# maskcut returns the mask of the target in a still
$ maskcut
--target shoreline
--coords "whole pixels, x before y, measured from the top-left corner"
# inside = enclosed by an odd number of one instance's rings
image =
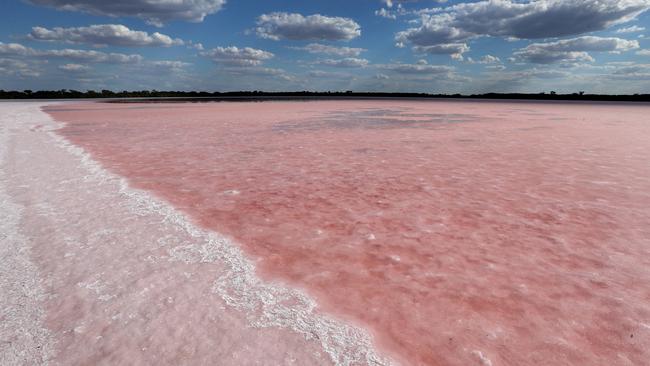
[[[133,214],[143,217],[149,217],[165,226],[167,231],[180,233],[181,237],[191,238],[192,242],[183,243],[167,250],[170,266],[180,263],[190,267],[213,265],[219,268],[220,276],[212,279],[211,294],[219,298],[231,309],[244,315],[251,329],[283,329],[298,335],[308,343],[318,344],[333,364],[347,365],[359,362],[370,364],[391,364],[388,360],[376,354],[369,333],[319,313],[315,302],[301,291],[279,284],[265,283],[256,276],[253,264],[234,243],[219,234],[197,227],[184,215],[167,203],[149,193],[129,187],[127,180],[106,170],[81,148],[74,145],[56,133],[55,128],[60,128],[62,124],[54,120],[37,106],[33,106],[42,116],[42,123],[50,128],[38,127],[57,148],[72,156],[88,174],[83,177],[83,181],[102,188],[105,194],[113,194],[113,198],[128,201],[127,205]],[[113,295],[99,291],[105,300],[111,301]],[[93,287],[92,283],[84,285]]]
[[[420,97],[406,96],[347,96],[343,95],[337,96],[281,96],[229,96],[207,97],[122,97],[46,98],[30,98],[0,99],[0,103],[32,102],[36,103],[57,102],[72,102],[81,103],[86,102],[109,103],[142,103],[146,104],[165,103],[199,103],[222,102],[279,102],[342,101],[391,101],[449,103],[478,103],[529,104],[608,105],[628,105],[635,106],[646,105],[650,106],[650,100],[616,99],[581,99],[559,98],[496,98],[463,96],[459,97],[447,96],[424,96]]]
[[[650,102],[650,94],[637,93],[633,94],[595,94],[582,92],[564,93],[558,93],[554,91],[526,92],[507,92],[503,93],[491,92],[476,94],[412,92],[400,92],[348,91],[274,91],[246,90],[221,92],[158,90],[123,91],[117,92],[106,90],[99,92],[92,90],[82,91],[62,89],[54,91],[50,90],[30,91],[8,91],[0,90],[0,99],[28,100],[48,98],[81,100],[86,99],[121,99],[128,100],[163,99],[171,100],[176,99],[198,100],[205,99],[217,99],[221,100],[236,99],[281,99],[285,100],[316,99],[346,99],[357,100],[364,99],[393,100],[423,99],[428,100],[501,100],[506,102],[519,100],[532,101],[575,101],[598,102],[630,102],[637,103]]]

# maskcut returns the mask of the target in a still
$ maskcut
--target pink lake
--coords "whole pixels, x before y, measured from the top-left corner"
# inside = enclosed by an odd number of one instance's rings
[[[370,331],[379,350],[400,364],[418,365],[643,365],[650,355],[650,106],[629,104],[350,100],[342,101],[305,101],[127,104],[85,103],[48,106],[44,110],[66,126],[56,132],[84,149],[107,170],[128,179],[129,185],[152,193],[186,214],[199,226],[229,236],[255,264],[257,273],[265,280],[287,284],[314,297],[322,312]]]

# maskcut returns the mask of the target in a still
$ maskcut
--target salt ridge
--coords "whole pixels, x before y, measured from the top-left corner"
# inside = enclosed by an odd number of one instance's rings
[[[51,125],[47,132],[57,145],[78,158],[81,164],[89,173],[83,180],[113,183],[119,195],[129,201],[131,211],[139,215],[160,215],[164,224],[173,225],[175,229],[181,230],[202,241],[202,245],[192,244],[169,249],[171,260],[192,263],[204,263],[217,262],[225,265],[227,271],[213,283],[213,292],[218,295],[230,306],[244,312],[252,326],[260,328],[273,327],[287,328],[302,335],[308,340],[317,340],[335,365],[345,366],[358,364],[379,365],[393,365],[394,361],[378,354],[372,344],[372,339],[367,331],[320,314],[316,310],[316,302],[302,291],[279,284],[266,283],[256,276],[254,265],[231,240],[215,232],[205,230],[196,226],[183,214],[166,202],[144,191],[130,187],[127,180],[110,172],[93,159],[90,154],[55,131],[66,125],[54,120],[39,109],[37,113],[43,114],[43,122]]]

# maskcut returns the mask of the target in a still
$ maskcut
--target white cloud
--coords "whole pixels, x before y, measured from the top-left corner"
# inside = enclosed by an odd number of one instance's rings
[[[501,71],[506,69],[506,67],[502,64],[492,64],[485,66],[486,69],[491,70]]]
[[[353,20],[348,18],[323,16],[319,14],[304,16],[300,14],[294,13],[274,12],[276,13],[264,14],[258,17],[256,32],[260,37],[275,40],[285,39],[292,40],[350,40],[361,35],[360,25]]]
[[[636,52],[637,55],[644,56],[650,56],[650,49],[643,49],[645,50],[640,50]]]
[[[382,7],[374,12],[375,15],[383,18],[390,19],[394,20],[401,16],[415,15],[418,16],[432,14],[437,13],[442,11],[442,8],[438,7],[432,8],[408,9],[401,4],[404,3],[412,3],[420,1],[418,0],[401,0],[393,10],[393,6],[394,2],[390,1],[386,1],[382,2],[386,5],[386,8]],[[432,1],[441,4],[447,2],[447,0],[434,0]],[[408,22],[418,23],[414,19]]]
[[[438,7],[434,8],[410,9],[404,8],[400,2],[393,10],[391,5],[386,8],[381,8],[373,13],[376,15],[383,18],[395,20],[399,17],[403,16],[414,15],[419,16],[432,14],[437,13],[442,11],[442,8]],[[447,0],[438,0],[434,2],[441,3],[445,3]],[[411,20],[410,23],[417,23],[417,20]],[[413,0],[411,2],[415,2],[418,0]]]
[[[339,56],[344,57],[358,57],[361,53],[367,50],[363,48],[339,47],[332,46],[315,43],[311,43],[306,46],[302,47],[293,47],[296,49],[304,50],[310,53],[315,54],[322,54]]]
[[[29,48],[17,43],[11,43],[7,44],[0,42],[0,55],[17,56],[27,56],[35,54],[35,50]]]
[[[27,67],[27,63],[20,61],[12,59],[2,58],[0,58],[0,68],[4,69],[19,68],[23,68]]]
[[[296,82],[297,80],[294,76],[286,72],[285,70],[276,68],[256,67],[236,67],[234,68],[230,68],[225,71],[232,75],[239,75],[245,77],[257,76],[258,77],[270,77],[282,80],[288,82]]]
[[[190,63],[179,61],[161,60],[159,61],[151,61],[150,64],[155,67],[157,68],[173,70],[179,70],[187,67],[191,65]]]
[[[313,70],[308,73],[309,77],[318,78],[323,78],[334,79],[332,78],[341,79],[348,79],[354,76],[348,73],[338,72],[333,72],[318,70]]]
[[[449,74],[453,72],[454,68],[448,66],[442,65],[433,65],[429,64],[424,60],[420,60],[414,64],[394,63],[392,64],[378,65],[379,68],[384,70],[402,74],[428,75],[435,74],[433,75]]]
[[[650,80],[650,64],[644,64],[628,63],[630,64],[619,65],[621,66],[616,65],[613,72],[607,77],[614,80],[638,81],[641,80]]]
[[[456,59],[462,59],[462,54],[470,50],[466,43],[451,43],[449,44],[440,44],[429,46],[417,46],[413,47],[413,50],[418,53],[438,54],[449,55]]]
[[[217,47],[200,53],[200,55],[209,58],[214,62],[222,66],[218,71],[234,76],[241,77],[241,83],[252,81],[251,77],[272,78],[288,82],[295,82],[296,78],[282,69],[276,68],[260,67],[264,62],[274,57],[273,53],[264,50],[247,47],[241,48],[234,46],[228,47]]]
[[[488,54],[483,56],[478,60],[474,60],[470,57],[467,62],[471,64],[497,64],[501,63],[501,61],[499,57],[491,55]]]
[[[628,40],[612,37],[608,38],[589,36],[575,38],[545,43],[533,43],[524,48],[514,52],[513,56],[516,61],[544,64],[559,62],[562,63],[591,62],[595,60],[587,52],[621,52],[639,48],[639,43],[635,40]]]
[[[125,16],[131,16],[143,19],[149,23],[158,26],[172,20],[180,20],[192,22],[202,22],[205,16],[215,13],[220,10],[225,3],[225,0],[27,0],[35,5],[42,5],[68,11],[79,11],[99,15],[116,17]]]
[[[62,65],[61,64],[58,68],[61,70],[68,72],[83,72],[89,70],[89,67],[86,65],[70,63]]]
[[[381,0],[381,3],[385,4],[387,8],[392,8],[394,4],[394,3],[398,3],[398,7],[401,6],[401,3],[413,3],[421,1],[419,0]],[[445,3],[448,1],[446,0],[432,0],[433,2],[440,3]]]
[[[544,50],[529,50],[522,52],[515,52],[516,60],[524,62],[543,64],[556,63],[569,63],[590,62],[594,62],[595,60],[589,53],[585,52],[574,51],[552,52],[548,52]]]
[[[264,61],[274,57],[273,53],[258,49],[250,48],[251,47],[240,48],[233,46],[228,47],[217,47],[207,51],[201,52],[200,55],[207,57],[217,63],[232,66],[258,66]]]
[[[379,73],[372,79],[378,82],[389,82],[399,88],[406,87],[405,91],[411,91],[420,90],[421,87],[426,86],[427,90],[431,91],[431,88],[443,88],[444,92],[450,92],[456,86],[472,81],[469,77],[457,73],[456,68],[452,66],[435,64],[430,64],[425,60],[419,60],[414,63],[402,63],[378,64],[374,66]]]
[[[41,73],[32,65],[26,62],[18,60],[6,58],[0,58],[0,75],[8,75],[22,77],[38,77]]]
[[[194,43],[191,41],[188,42],[188,47],[199,51],[203,51],[205,49],[202,43]]]
[[[38,50],[15,43],[5,44],[0,41],[0,55],[11,56],[36,57],[47,58],[59,58],[75,60],[96,63],[110,63],[114,64],[125,63],[137,63],[143,60],[142,55],[133,54],[111,53],[107,53],[91,50],[66,49],[50,50]]]
[[[476,86],[479,92],[508,92],[517,91],[538,92],[544,89],[547,85],[542,82],[552,80],[551,84],[555,89],[560,81],[565,81],[571,79],[571,74],[565,71],[531,68],[532,69],[517,71],[502,71],[497,69],[493,69],[486,73],[483,78],[479,79]]]
[[[444,11],[444,9],[440,7],[434,7],[430,8],[424,8],[410,11],[406,14],[411,14],[421,16],[425,15],[429,15],[442,12]],[[447,1],[445,1],[436,1],[439,3],[443,3]],[[417,24],[417,21],[413,22]]]
[[[576,35],[605,29],[613,25],[623,23],[633,19],[639,14],[650,8],[650,0],[533,0],[526,2],[507,0],[487,0],[469,3],[463,3],[448,7],[432,15],[423,15],[419,26],[397,33],[396,38],[397,43],[411,43],[417,46],[428,46],[461,42],[472,38],[484,36],[513,37],[520,39],[535,39]]]
[[[385,8],[379,8],[381,9],[375,11],[374,14],[377,16],[382,17],[388,19],[393,19],[393,20],[397,18],[397,13],[389,10]]]
[[[141,55],[133,54],[111,53],[107,53],[95,51],[68,49],[62,49],[64,50],[59,50],[37,51],[36,55],[42,57],[52,57],[69,59],[97,63],[121,64],[142,62],[143,58]]]
[[[56,27],[52,29],[48,29],[43,27],[33,27],[29,37],[36,40],[45,41],[55,41],[79,44],[89,44],[95,46],[129,46],[133,47],[148,46],[160,46],[167,47],[177,45],[181,45],[185,42],[179,39],[173,39],[167,35],[156,32],[150,34],[146,32],[132,30],[123,25],[115,24],[104,24],[100,25],[93,25],[85,27],[78,27],[68,28]]]
[[[316,61],[315,64],[323,65],[327,66],[343,68],[349,68],[366,67],[369,63],[368,59],[354,58],[345,58],[341,59],[328,59]]]
[[[644,31],[647,28],[638,26],[634,25],[636,26],[632,26],[618,29],[617,31],[616,29],[616,33],[635,33]]]

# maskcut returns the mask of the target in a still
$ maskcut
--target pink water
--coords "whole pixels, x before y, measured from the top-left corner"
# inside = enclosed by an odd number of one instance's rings
[[[640,365],[650,359],[650,187],[650,106],[630,105],[401,101],[319,101],[295,102],[175,104],[86,104],[53,106],[45,109],[55,118],[68,124],[59,133],[83,148],[108,169],[129,179],[131,185],[154,193],[190,215],[200,225],[232,237],[255,262],[261,277],[290,284],[315,296],[323,311],[371,330],[379,347],[400,362],[419,365]]]

